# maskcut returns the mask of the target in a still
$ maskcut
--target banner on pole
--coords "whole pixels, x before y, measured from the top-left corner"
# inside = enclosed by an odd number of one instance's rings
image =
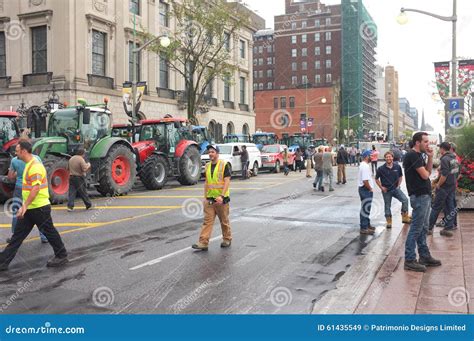
[[[126,113],[130,118],[132,115],[132,82],[124,82],[123,85],[122,96],[123,94],[123,105]],[[138,82],[136,89],[136,108],[135,112],[139,112],[141,104],[146,88],[146,82]]]
[[[434,64],[435,66],[435,71],[436,83],[440,97],[444,101],[449,97],[450,91],[450,62],[438,62]]]
[[[459,62],[458,77],[458,95],[461,97],[466,97],[470,92],[472,84],[474,77],[474,60],[463,60]]]

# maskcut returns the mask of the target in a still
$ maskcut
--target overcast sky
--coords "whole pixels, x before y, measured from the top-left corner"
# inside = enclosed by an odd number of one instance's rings
[[[365,5],[378,27],[378,34],[377,63],[383,66],[391,64],[399,71],[400,97],[405,97],[409,99],[411,105],[419,109],[421,118],[421,112],[424,107],[427,121],[439,131],[443,130],[438,114],[438,109],[442,109],[443,105],[436,102],[432,99],[432,93],[437,91],[434,87],[434,69],[433,62],[442,61],[447,61],[451,59],[451,42],[452,26],[450,22],[445,22],[423,15],[415,13],[407,13],[410,22],[402,26],[395,21],[401,7],[419,9],[449,17],[452,13],[452,0],[364,0]],[[474,59],[474,0],[458,0],[458,26],[457,53],[459,57]],[[284,14],[285,6],[285,0],[243,0],[247,5],[261,16],[265,18],[267,27],[273,28],[273,19],[274,15]],[[322,2],[326,4],[339,4],[341,0],[327,0]]]

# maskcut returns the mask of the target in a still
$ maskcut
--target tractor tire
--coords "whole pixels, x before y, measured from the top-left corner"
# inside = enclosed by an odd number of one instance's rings
[[[50,198],[51,204],[61,204],[68,200],[69,183],[69,179],[68,160],[64,158],[54,157],[47,157],[43,163],[47,173],[47,178]]]
[[[101,195],[106,196],[114,196],[126,194],[132,190],[136,177],[136,165],[133,152],[130,149],[123,145],[114,145],[109,150],[106,157],[101,160],[99,168],[99,183],[96,188]]]
[[[179,173],[180,175],[177,179],[180,184],[183,185],[189,186],[197,184],[200,178],[201,162],[201,157],[200,153],[197,148],[193,147],[189,147],[182,155],[179,161]]]
[[[2,156],[1,158],[0,156],[0,175],[1,173],[0,180],[0,203],[4,203],[5,202],[12,197],[13,192],[15,184],[15,181],[11,182],[8,180],[6,176],[11,162],[11,157],[6,155]]]
[[[158,190],[162,189],[165,185],[168,179],[169,170],[169,166],[166,158],[161,155],[155,155],[152,155],[146,159],[140,172],[140,178],[142,182],[147,190]]]

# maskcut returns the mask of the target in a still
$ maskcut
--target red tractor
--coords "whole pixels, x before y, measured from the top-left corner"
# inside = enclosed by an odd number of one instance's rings
[[[20,133],[17,121],[19,114],[15,112],[0,112],[0,177],[1,175],[0,184],[0,202],[2,203],[8,200],[12,195],[14,187],[14,182],[12,183],[6,179],[5,175],[7,175],[11,160],[15,154],[14,148],[18,141],[20,136]]]
[[[140,179],[148,190],[154,190],[162,189],[170,176],[174,176],[181,185],[194,185],[200,180],[201,157],[198,143],[192,140],[192,131],[186,124],[187,120],[178,118],[165,118],[161,119],[140,121],[139,136],[139,141],[132,144],[136,153]]]

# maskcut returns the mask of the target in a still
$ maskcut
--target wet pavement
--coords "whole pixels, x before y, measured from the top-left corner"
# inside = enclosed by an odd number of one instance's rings
[[[314,192],[311,179],[304,178],[304,173],[292,173],[287,177],[281,174],[262,174],[247,181],[233,180],[231,187],[231,222],[234,240],[231,249],[220,249],[220,227],[216,223],[209,252],[193,252],[189,246],[197,240],[202,220],[200,199],[203,192],[203,183],[190,187],[185,187],[172,183],[162,191],[145,191],[140,185],[127,196],[116,198],[94,198],[97,208],[92,211],[84,211],[79,203],[74,213],[68,213],[62,205],[54,207],[53,218],[69,251],[70,264],[63,269],[48,269],[44,265],[53,252],[49,246],[40,244],[35,230],[31,235],[6,273],[0,273],[0,302],[6,302],[0,313],[113,313],[177,314],[198,313],[263,313],[278,314],[310,313],[315,305],[326,293],[331,292],[356,260],[363,258],[368,246],[387,239],[379,197],[373,208],[374,224],[378,227],[376,236],[360,237],[358,233],[359,207],[356,179],[357,167],[348,167],[348,184],[336,186],[336,192]],[[3,213],[0,217],[0,237],[3,241],[9,234],[9,218]],[[400,211],[399,205],[393,208]]]

